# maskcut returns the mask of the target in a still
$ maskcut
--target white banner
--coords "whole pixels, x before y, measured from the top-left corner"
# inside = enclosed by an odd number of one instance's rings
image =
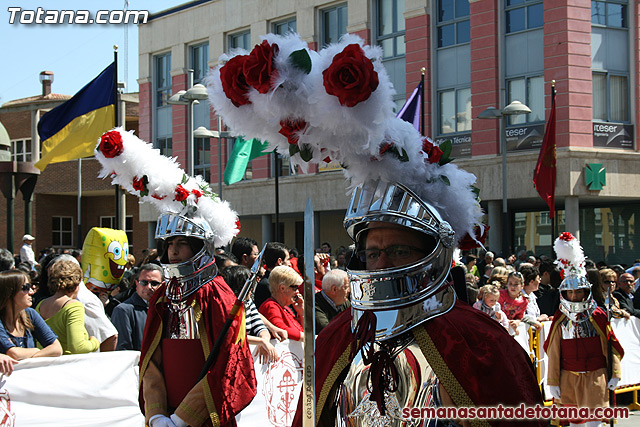
[[[276,348],[279,358],[276,362],[265,365],[260,364],[254,357],[257,382],[257,395],[248,407],[236,418],[239,427],[267,426],[282,427],[290,427],[296,411],[300,390],[302,386],[303,364],[303,347],[301,342],[295,341],[278,342],[272,339],[272,343]]]
[[[144,418],[140,411],[138,401],[138,365],[140,353],[135,351],[113,352],[63,356],[55,358],[36,358],[19,361],[12,375],[3,377],[0,383],[2,389],[0,393],[1,427],[67,427],[80,426],[129,427],[144,426]]]

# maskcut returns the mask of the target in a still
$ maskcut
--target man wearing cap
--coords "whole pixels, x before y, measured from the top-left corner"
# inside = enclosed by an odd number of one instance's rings
[[[21,262],[28,263],[32,269],[35,269],[36,262],[34,252],[32,246],[35,238],[29,234],[25,234],[22,239],[23,244],[20,250],[20,258]]]

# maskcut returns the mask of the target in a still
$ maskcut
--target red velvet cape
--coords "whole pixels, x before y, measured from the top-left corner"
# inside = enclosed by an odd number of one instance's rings
[[[211,414],[212,411],[212,423],[216,414],[221,425],[236,425],[235,416],[250,403],[256,394],[257,387],[253,359],[245,336],[244,345],[232,344],[241,324],[235,319],[225,338],[216,361],[207,374],[210,393],[213,402],[206,402]],[[204,345],[208,344],[209,351],[203,356],[206,359],[235,301],[236,297],[222,278],[217,276],[203,286],[189,298],[188,304],[194,303],[193,307],[196,312],[196,320],[201,310],[201,315],[198,325],[202,321],[208,335],[200,338]],[[140,398],[142,411],[144,412],[144,403],[142,393],[142,381],[149,359],[161,341],[163,333],[163,322],[168,311],[165,294],[165,284],[156,291],[150,301],[142,344],[140,363]]]
[[[532,364],[527,354],[500,324],[485,314],[458,300],[452,309],[446,314],[429,320],[411,331],[423,352],[442,384],[458,407],[469,406],[475,407],[503,405],[516,407],[522,402],[527,406],[543,405],[542,398]],[[354,338],[350,328],[351,310],[345,310],[320,332],[316,342],[316,425],[329,425],[333,420],[333,402],[329,401],[330,391],[344,379],[351,361],[349,356],[351,342]],[[469,420],[472,425],[513,426],[514,420]],[[301,393],[293,426],[301,426],[303,397]],[[546,426],[548,422],[541,420],[529,420],[515,425]]]
[[[594,326],[601,340],[606,341],[607,339],[611,339],[613,352],[617,354],[621,360],[624,355],[624,350],[616,337],[607,318],[607,314],[598,306],[589,319]],[[560,326],[567,316],[559,310],[557,310],[554,316],[552,324],[547,339],[546,339],[543,347],[546,352],[553,336],[559,332],[561,335]]]

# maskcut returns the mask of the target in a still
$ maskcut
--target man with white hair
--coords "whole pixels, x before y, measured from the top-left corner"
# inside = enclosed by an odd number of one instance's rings
[[[346,309],[350,307],[349,297],[350,291],[350,287],[347,273],[342,270],[331,270],[323,277],[322,284],[322,291],[316,294],[315,307],[315,333],[318,334],[325,327],[326,327],[333,318]]]

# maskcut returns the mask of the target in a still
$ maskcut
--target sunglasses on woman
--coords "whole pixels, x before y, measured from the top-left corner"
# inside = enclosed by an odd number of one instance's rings
[[[26,293],[28,293],[33,287],[33,285],[31,283],[27,282],[26,283],[22,285],[21,290]]]

